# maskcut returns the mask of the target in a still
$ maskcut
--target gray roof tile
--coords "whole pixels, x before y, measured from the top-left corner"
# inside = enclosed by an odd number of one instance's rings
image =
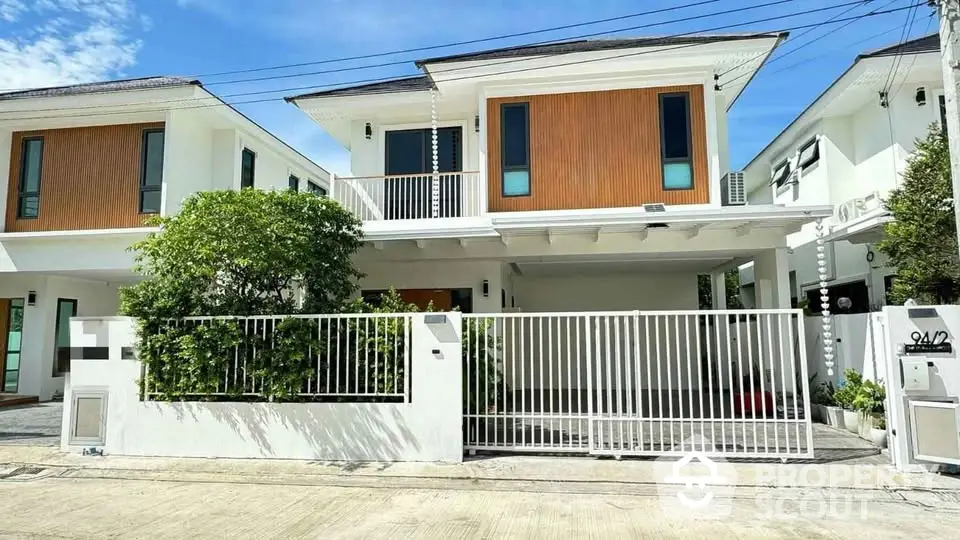
[[[940,43],[938,34],[931,34],[916,39],[865,52],[859,55],[857,59],[887,56],[903,54],[913,54],[940,51]]]
[[[406,92],[429,90],[434,85],[428,76],[415,76],[368,84],[339,88],[317,92],[293,96],[284,99],[289,102],[300,99],[319,97],[331,97]]]
[[[0,93],[0,100],[6,100],[32,98],[53,97],[113,92],[131,90],[142,90],[193,85],[202,85],[198,80],[186,78],[161,76],[132,79],[88,83],[55,87],[29,89]]]
[[[656,36],[635,38],[589,39],[538,45],[506,47],[476,52],[424,59],[416,62],[418,66],[439,63],[497,59],[530,56],[557,55],[561,54],[671,45],[700,44],[740,40],[785,37],[785,32],[766,33],[712,34],[679,36]]]

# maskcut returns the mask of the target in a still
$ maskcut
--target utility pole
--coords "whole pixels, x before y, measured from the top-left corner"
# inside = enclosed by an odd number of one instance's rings
[[[939,32],[946,113],[946,126],[949,143],[954,209],[957,227],[960,228],[960,107],[958,103],[960,96],[960,0],[939,0]],[[957,236],[960,238],[960,229]]]

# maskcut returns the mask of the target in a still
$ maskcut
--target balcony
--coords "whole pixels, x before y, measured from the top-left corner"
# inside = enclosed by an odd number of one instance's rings
[[[479,172],[474,171],[461,172],[446,172],[437,174],[423,173],[404,175],[361,177],[336,177],[331,180],[332,197],[364,222],[461,218],[477,218],[486,213],[486,191]]]

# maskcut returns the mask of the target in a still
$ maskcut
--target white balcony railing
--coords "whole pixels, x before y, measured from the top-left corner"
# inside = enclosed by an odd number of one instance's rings
[[[331,183],[333,198],[364,221],[454,218],[461,217],[477,217],[483,214],[486,206],[486,195],[478,171],[441,173],[436,175],[429,173],[406,175],[363,177],[335,177]]]

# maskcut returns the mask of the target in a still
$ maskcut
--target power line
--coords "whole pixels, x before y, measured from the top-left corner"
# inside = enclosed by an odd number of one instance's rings
[[[315,85],[227,94],[218,98],[241,97],[277,93],[293,92],[338,87],[344,85],[353,85],[382,82],[395,80],[396,76],[348,81],[343,81],[322,85]],[[774,20],[790,18],[820,11],[824,11],[862,2],[862,0],[858,0],[842,5],[797,12],[705,29],[667,36],[667,38],[677,38],[705,32],[721,30]],[[111,106],[97,105],[63,108],[27,109],[19,111],[8,111],[0,114],[8,114],[46,112],[57,112],[67,110],[84,110],[108,108]],[[150,101],[151,104],[177,103],[184,103],[210,100],[209,96],[200,98],[186,98]],[[505,64],[530,60],[522,57],[516,59],[503,61],[497,60],[485,64],[499,67]],[[476,68],[478,66],[469,66],[442,70],[435,70],[432,74],[441,74]],[[797,26],[792,29],[809,28],[819,26],[823,22]],[[503,72],[504,73],[517,73],[526,71],[525,69]],[[780,0],[765,5],[770,5],[792,0]],[[665,38],[648,38],[651,43]],[[765,35],[770,32],[763,32],[754,35]],[[261,101],[247,101],[242,103],[263,102]],[[465,78],[455,78],[449,80],[462,80]],[[644,51],[643,54],[658,51]]]
[[[910,63],[896,91],[888,99],[891,101],[898,95],[909,75],[910,70],[912,69],[917,59],[918,55],[912,55]],[[921,35],[926,35],[937,13],[932,13],[928,16],[928,20],[923,32]],[[891,86],[895,82],[896,74],[894,74],[894,78],[891,82]]]
[[[911,9],[907,13],[903,28],[899,42],[901,46],[906,42],[909,36],[912,25],[916,15],[915,11]],[[891,65],[891,69],[889,70],[881,91],[885,94],[888,94],[888,85],[892,84],[890,79],[891,75],[894,75],[899,66],[899,63],[901,56],[898,52],[893,63]]]
[[[863,5],[868,4],[875,0],[861,0],[860,2],[830,18],[824,23],[825,25]],[[767,53],[763,53],[734,66],[717,75],[718,79],[723,77],[733,71],[764,56]],[[813,27],[795,36],[791,41],[796,40],[816,30],[818,27]],[[784,54],[779,57],[771,59],[768,64],[806,46],[802,45],[793,49]],[[894,0],[882,7],[887,7],[898,0]],[[736,78],[732,80],[738,80]]]
[[[583,39],[627,31],[631,31],[703,19],[719,15],[748,11],[792,2],[796,0],[774,0],[774,1],[727,10],[657,22],[643,24],[615,30],[609,30],[560,38],[553,40],[521,44],[517,47],[532,47],[560,43],[567,41]],[[359,70],[378,68],[409,64],[413,60],[407,59],[397,61],[375,64],[301,73],[214,82],[204,84],[211,86],[218,85],[233,84],[309,76]],[[603,21],[629,18],[641,15],[669,11],[669,9],[661,9],[643,13],[624,16]],[[341,60],[327,60],[319,63],[329,63],[352,60],[356,58],[348,58]],[[826,9],[837,9],[837,5]],[[437,48],[445,46],[426,47],[429,48]],[[860,2],[873,0],[857,0]]]
[[[837,48],[831,49],[826,53],[813,56],[800,61],[782,67],[776,70],[767,73],[767,75],[772,75],[783,72],[818,59],[839,49],[844,49],[864,43],[890,33],[894,31],[903,29],[899,23],[897,26],[891,27],[881,32],[859,40],[849,43]]]
[[[118,114],[154,112],[162,112],[169,109],[182,110],[225,105],[239,105],[275,101],[283,98],[270,98],[242,101],[229,104],[220,97],[212,95],[210,97],[150,102],[144,102],[138,104],[158,104],[166,102],[208,101],[213,100],[218,102],[185,107],[174,107],[137,111],[111,111],[107,112],[75,115],[55,115],[35,117],[3,118],[5,120],[17,120],[63,118],[72,118]],[[479,74],[447,79],[447,82],[499,75],[518,73],[575,65],[579,65],[628,57],[634,57],[646,54],[657,53],[703,45],[701,42],[670,47],[622,54],[600,59],[590,59],[546,66],[538,66],[500,72]],[[780,19],[804,15],[816,10],[800,12],[717,27],[703,31],[713,31]],[[116,108],[116,106],[97,105],[80,107],[40,109],[7,112],[11,114],[30,112],[57,112],[69,110]],[[337,86],[351,83],[337,83],[329,85],[283,89],[235,94],[233,96],[304,90]],[[818,22],[775,31],[780,32],[815,27],[825,23]],[[908,9],[908,7],[873,13],[863,16],[873,16]],[[763,37],[773,32],[760,32],[743,37]],[[372,81],[354,81],[353,85]],[[124,105],[133,107],[139,103]],[[680,34],[672,37],[681,37],[686,34]],[[372,80],[380,83],[380,78]],[[828,9],[824,8],[817,11]]]
[[[705,0],[696,2],[619,16],[593,20],[535,30],[442,44],[373,53],[350,57],[336,58],[307,62],[221,72],[195,75],[191,78],[212,77],[237,74],[260,72],[358,60],[454,47],[526,36],[598,24],[663,13],[715,3],[722,0]],[[546,41],[537,44],[546,44],[554,41]]]
[[[797,0],[773,0],[764,3],[732,9],[665,21],[649,23],[611,30],[570,36],[556,40],[529,43],[517,45],[517,47],[532,47],[542,45],[589,38],[613,33],[617,33],[697,20],[716,16],[753,10],[782,4],[795,2]],[[262,77],[204,83],[204,86],[210,86],[254,82],[311,76],[386,67],[400,65],[407,65],[413,61],[412,59],[403,60],[377,64],[372,64],[302,73],[266,76]],[[497,65],[525,61],[529,58],[520,57],[512,60],[497,61]],[[435,73],[443,73],[467,69],[473,69],[473,67],[461,67],[435,71]],[[352,60],[359,57],[350,57],[341,59],[327,60],[318,63],[331,63],[335,61],[343,61]],[[232,97],[255,94],[251,93],[239,93],[237,94],[227,94],[223,97]],[[397,77],[369,79],[373,82],[391,80]],[[837,5],[815,11],[837,9]],[[690,35],[700,31],[682,33],[678,36]],[[268,93],[284,90],[268,90],[260,93]],[[7,99],[29,99],[29,97],[20,98],[15,96]],[[139,89],[119,90],[122,91],[135,91]],[[659,12],[664,10],[655,10],[647,13]],[[624,19],[633,15],[619,17]],[[353,84],[351,83],[335,83],[339,84]]]

